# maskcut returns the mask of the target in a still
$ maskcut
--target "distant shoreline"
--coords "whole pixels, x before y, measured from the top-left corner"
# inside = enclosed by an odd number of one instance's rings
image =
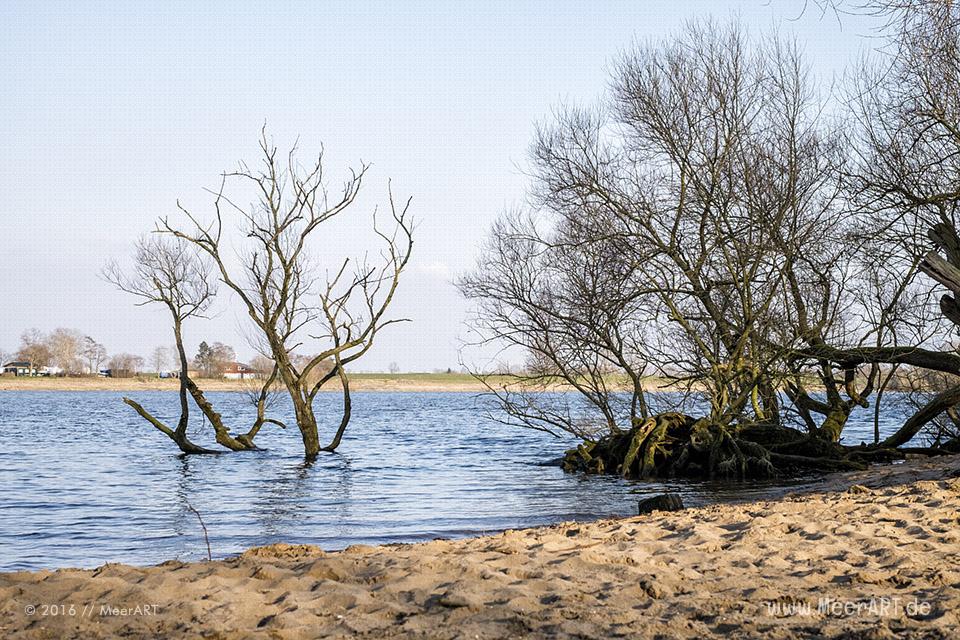
[[[35,391],[61,391],[65,392],[98,391],[133,392],[156,391],[178,391],[180,382],[174,378],[158,378],[150,376],[141,376],[128,378],[80,377],[28,377],[0,376],[0,392]],[[366,391],[426,393],[447,392],[466,392],[481,393],[487,391],[486,387],[471,375],[464,373],[409,373],[399,374],[377,373],[352,373],[350,377],[351,391],[358,392]],[[243,392],[255,389],[259,391],[259,380],[197,379],[198,383],[205,392]],[[492,376],[491,384],[516,383],[510,376]],[[322,389],[326,392],[339,392],[341,388],[337,381],[332,381]],[[571,390],[569,386],[558,384],[550,388],[558,391]],[[651,378],[650,387],[658,386],[659,382]]]
[[[17,377],[0,375],[0,392],[35,391],[60,391],[69,392],[92,391],[136,392],[143,391],[178,391],[180,382],[174,378],[158,378],[146,375],[129,378],[80,377]],[[489,390],[469,373],[350,373],[351,391],[407,392],[416,393],[465,392],[482,393]],[[259,389],[258,380],[196,379],[198,383],[205,392],[242,392]],[[680,387],[664,378],[649,376],[642,381],[646,391],[679,391]],[[490,383],[498,388],[505,384],[512,390],[518,390],[520,385],[514,377],[506,375],[494,375],[489,378]],[[630,391],[632,387],[627,380],[611,379],[606,383],[611,391]],[[551,391],[574,391],[572,386],[558,382],[547,387]],[[340,392],[338,381],[333,380],[323,388],[323,392]]]
[[[178,391],[180,381],[170,378],[163,379],[145,376],[128,378],[78,377],[21,377],[5,376],[0,378],[0,391],[107,391],[128,392],[151,391]],[[481,392],[485,390],[484,386],[470,375],[457,373],[445,374],[351,374],[351,391],[443,392]],[[257,380],[202,379],[197,381],[206,392],[242,392],[259,387]],[[332,382],[323,389],[333,392],[340,392],[340,385]]]

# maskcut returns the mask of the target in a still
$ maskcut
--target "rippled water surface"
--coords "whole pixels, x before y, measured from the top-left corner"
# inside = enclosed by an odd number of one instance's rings
[[[0,400],[0,570],[66,566],[92,567],[107,562],[150,564],[173,558],[187,560],[205,557],[206,550],[196,517],[185,507],[188,500],[204,517],[214,555],[222,558],[250,546],[279,541],[316,544],[331,550],[357,543],[411,542],[441,537],[457,537],[561,521],[636,513],[636,499],[668,489],[682,493],[689,505],[765,495],[777,490],[768,483],[632,483],[610,477],[578,477],[537,463],[559,456],[570,443],[545,434],[503,426],[484,419],[486,400],[467,393],[355,393],[354,418],[338,453],[304,465],[299,432],[266,426],[256,440],[266,451],[210,456],[180,456],[172,443],[121,403],[121,394],[106,392],[2,392]],[[249,425],[251,413],[243,394],[209,394],[229,424]],[[178,406],[175,392],[144,392],[135,395],[152,411],[173,421]],[[339,420],[339,398],[333,394],[318,399],[317,414],[331,432]],[[199,442],[209,441],[208,430],[199,422],[190,428]],[[868,438],[866,424],[848,433],[848,439]]]

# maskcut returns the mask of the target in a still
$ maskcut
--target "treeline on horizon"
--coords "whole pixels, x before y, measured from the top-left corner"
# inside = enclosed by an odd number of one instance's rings
[[[76,329],[58,328],[48,333],[33,328],[21,334],[20,343],[16,350],[11,352],[0,351],[0,364],[5,365],[15,361],[29,363],[31,369],[53,371],[57,375],[72,376],[99,375],[101,371],[109,370],[112,377],[132,377],[146,373],[157,375],[177,373],[177,355],[175,346],[159,346],[154,348],[148,357],[124,352],[109,353],[105,346],[89,335]],[[238,363],[236,352],[232,346],[216,341],[210,344],[202,340],[197,351],[190,361],[192,375],[199,378],[221,378],[234,364],[242,364],[258,375],[268,375],[274,365],[272,360],[259,354],[248,362]],[[293,356],[299,361],[309,360],[309,356]],[[329,366],[321,368],[329,370]]]
[[[56,375],[69,376],[97,375],[103,370],[110,369],[112,377],[132,377],[144,374],[178,374],[178,358],[176,346],[158,346],[151,350],[148,357],[122,351],[111,354],[104,345],[83,331],[61,327],[46,333],[34,327],[22,333],[17,348],[11,351],[0,349],[0,366],[18,362],[28,363],[32,368],[54,370]],[[189,361],[191,373],[197,378],[219,379],[233,364],[242,364],[260,376],[269,375],[275,361],[259,353],[249,360],[239,361],[235,349],[230,345],[217,341],[210,343],[202,341]],[[460,366],[431,369],[430,374],[451,374],[467,373]],[[508,375],[518,372],[515,367],[500,365],[491,375]],[[295,354],[291,355],[291,360],[301,366],[310,362],[314,356]],[[397,362],[391,362],[382,374],[401,375],[401,369]],[[328,362],[319,367],[318,373],[328,373],[333,365]]]

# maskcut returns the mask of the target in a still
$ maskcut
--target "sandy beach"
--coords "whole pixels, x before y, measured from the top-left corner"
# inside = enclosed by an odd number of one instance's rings
[[[304,545],[283,544],[251,549],[234,559],[186,564],[176,560],[145,568],[108,564],[94,570],[68,569],[0,574],[0,636],[7,638],[280,638],[354,637],[377,638],[696,638],[709,637],[946,638],[960,635],[960,457],[944,457],[827,476],[814,493],[789,494],[777,501],[728,504],[591,523],[568,523],[465,540],[373,547],[355,546],[335,553]]]

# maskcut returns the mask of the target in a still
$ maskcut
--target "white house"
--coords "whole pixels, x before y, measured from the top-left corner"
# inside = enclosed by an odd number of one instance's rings
[[[260,373],[245,364],[237,362],[232,362],[224,371],[224,378],[234,380],[255,379],[260,377]]]

